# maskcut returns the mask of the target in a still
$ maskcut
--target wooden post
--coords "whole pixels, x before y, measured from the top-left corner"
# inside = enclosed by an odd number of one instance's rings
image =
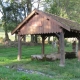
[[[20,61],[21,57],[21,51],[22,53],[21,46],[22,48],[21,41],[21,37],[22,36],[18,35],[18,53],[17,60]]]
[[[44,35],[42,35],[42,54],[44,54],[44,43],[45,39]]]
[[[80,61],[80,37],[78,37],[78,61]]]
[[[60,65],[58,65],[62,67],[65,66],[65,57],[64,44],[64,34],[62,29],[62,33],[61,31],[59,38],[60,48]]]
[[[57,44],[58,50],[58,54],[60,54],[60,43],[59,38]]]

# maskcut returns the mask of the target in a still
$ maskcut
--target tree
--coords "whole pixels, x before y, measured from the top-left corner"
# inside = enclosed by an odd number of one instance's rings
[[[53,14],[55,14],[61,17],[67,18],[78,22],[80,23],[80,17],[79,12],[80,14],[80,7],[79,9],[80,3],[80,1],[78,0],[46,0],[44,1],[48,4],[44,6],[46,6],[48,7],[45,7],[45,11],[49,12]]]
[[[44,7],[45,11],[59,16],[65,18],[76,21],[76,22],[80,23],[80,17],[79,12],[80,14],[80,7],[79,9],[80,3],[80,1],[78,0],[45,0],[46,3]],[[50,38],[48,38],[48,43],[50,40]]]
[[[8,40],[9,40],[8,31],[14,30],[13,29],[16,24],[17,26],[17,22],[20,22],[18,21],[17,20],[17,14],[16,16],[17,12],[17,8],[15,2],[13,5],[12,2],[6,0],[5,2],[4,2],[0,0],[0,7],[1,5],[0,12],[3,14],[2,18],[3,26],[5,33],[5,41]],[[19,21],[21,19],[20,17]],[[14,4],[15,4],[15,5],[14,6]]]
[[[4,6],[4,2],[1,0],[0,1],[0,8],[1,6],[0,11],[3,15],[2,20],[5,33],[5,41],[8,40],[9,40],[9,38],[7,28],[7,20],[6,15],[7,15],[6,11],[6,7]]]
[[[9,37],[8,36],[8,31],[12,31],[22,20],[26,17],[26,12],[27,14],[26,8],[24,4],[22,5],[21,6],[22,3],[15,0],[7,0],[4,2],[3,2],[0,0],[1,9],[2,15],[3,13],[2,20],[5,24],[3,24],[3,25],[5,32],[5,37],[7,41]],[[6,6],[5,7],[5,5],[6,5]]]

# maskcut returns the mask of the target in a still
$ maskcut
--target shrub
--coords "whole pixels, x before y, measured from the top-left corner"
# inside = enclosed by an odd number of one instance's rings
[[[21,79],[22,80],[31,80],[26,76],[22,76]]]

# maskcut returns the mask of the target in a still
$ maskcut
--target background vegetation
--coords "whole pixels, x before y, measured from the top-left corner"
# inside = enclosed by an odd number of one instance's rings
[[[80,1],[78,0],[67,0],[69,1],[65,0],[23,0],[19,1],[13,0],[0,0],[0,11],[2,14],[2,16],[0,22],[0,27],[2,27],[4,29],[5,33],[5,40],[9,40],[9,37],[8,32],[10,32],[24,19],[27,15],[28,14],[35,8],[45,11],[49,12],[50,13],[55,14],[61,17],[69,19],[77,22],[80,23],[80,14],[79,16],[80,11],[79,7],[80,5]],[[31,42],[35,42],[33,41],[37,42],[37,39],[34,40],[34,38],[37,38],[37,36],[31,35]],[[16,34],[15,36],[15,40],[17,40]],[[24,40],[25,42],[25,38],[24,36]]]

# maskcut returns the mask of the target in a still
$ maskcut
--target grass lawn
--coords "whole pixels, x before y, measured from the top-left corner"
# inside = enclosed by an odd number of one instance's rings
[[[22,59],[21,61],[17,61],[16,59],[17,55],[17,47],[7,48],[0,48],[0,80],[29,80],[27,79],[34,80],[80,80],[80,62],[77,61],[77,57],[76,59],[69,59],[71,60],[66,59],[66,64],[65,62],[66,66],[64,67],[59,67],[59,60],[50,62],[51,61],[32,61],[30,57],[33,54],[41,54],[41,47],[40,45],[39,46],[35,46],[31,47],[31,46],[26,47],[28,46],[23,46],[22,49]],[[28,69],[26,70],[32,70],[41,72],[47,74],[45,75],[50,75],[53,77],[50,77],[42,75],[35,73],[31,74],[19,71],[21,72],[18,72],[17,69],[18,67],[23,68],[24,70]],[[54,52],[58,51],[57,50],[57,49],[52,50],[51,45],[45,45],[45,53],[48,54]],[[71,45],[67,47],[66,46],[65,51],[72,51],[71,49]],[[10,67],[9,69],[4,66],[8,66]]]

